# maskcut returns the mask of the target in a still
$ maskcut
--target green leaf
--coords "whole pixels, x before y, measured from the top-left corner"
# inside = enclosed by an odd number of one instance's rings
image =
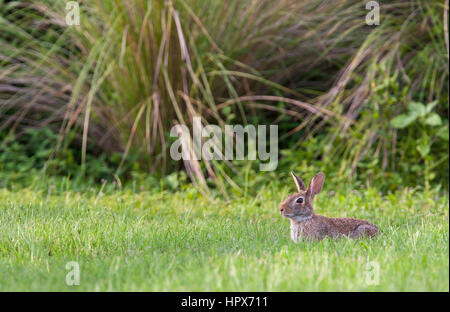
[[[230,106],[226,106],[222,108],[221,111],[225,116],[229,115],[231,112],[231,108]]]
[[[428,103],[426,107],[426,112],[428,113],[432,111],[434,107],[438,104],[438,101],[434,101],[429,103]]]
[[[400,114],[391,120],[390,124],[395,128],[399,128],[401,129],[406,127],[416,120],[417,116],[418,115],[412,114],[407,114],[409,115],[404,114]]]
[[[430,151],[430,145],[421,143],[422,144],[417,145],[416,148],[422,157],[425,157]]]
[[[409,102],[408,104],[408,108],[410,112],[413,112],[417,114],[422,117],[426,115],[427,111],[425,105],[421,103],[417,102]]]
[[[444,140],[449,141],[449,130],[447,126],[448,125],[441,127],[440,127],[436,134],[439,137]]]
[[[427,125],[434,126],[438,126],[442,125],[442,121],[440,117],[437,113],[432,113],[426,118],[425,122]]]

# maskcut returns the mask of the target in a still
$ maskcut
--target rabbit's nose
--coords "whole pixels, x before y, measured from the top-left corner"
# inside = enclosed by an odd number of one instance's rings
[[[284,210],[284,208],[280,208],[280,212],[283,212]]]

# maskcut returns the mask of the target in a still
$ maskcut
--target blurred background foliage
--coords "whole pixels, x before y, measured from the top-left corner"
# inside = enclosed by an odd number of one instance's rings
[[[34,172],[49,175],[62,175],[92,183],[114,182],[120,184],[137,179],[146,180],[157,188],[162,182],[173,188],[190,180],[205,194],[212,192],[240,195],[255,191],[269,179],[286,178],[291,169],[308,178],[316,171],[322,170],[336,183],[351,183],[355,185],[375,185],[385,192],[401,187],[448,188],[448,78],[448,1],[405,0],[380,3],[380,26],[367,26],[365,2],[350,0],[327,1],[309,0],[216,0],[206,1],[184,0],[160,1],[95,0],[79,1],[81,14],[80,26],[68,26],[65,21],[65,1],[46,0],[0,1],[0,185],[6,186],[10,183],[30,183],[29,176]],[[280,163],[275,172],[258,172],[258,161],[221,161],[177,162],[170,159],[170,129],[175,123],[191,126],[193,116],[202,116],[202,124],[277,124],[279,128]]]

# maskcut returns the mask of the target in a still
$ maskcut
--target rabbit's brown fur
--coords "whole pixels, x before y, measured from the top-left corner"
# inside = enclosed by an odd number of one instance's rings
[[[379,232],[378,228],[374,225],[364,220],[349,218],[330,218],[314,214],[313,203],[314,196],[321,191],[325,177],[323,173],[318,174],[312,179],[308,189],[305,185],[302,180],[292,173],[292,175],[297,186],[298,193],[292,194],[280,204],[279,209],[281,214],[285,217],[290,218],[291,222],[291,237],[296,243],[300,237],[309,240],[315,239],[320,240],[328,236],[332,238],[337,238],[345,236],[352,238],[372,237],[376,236]]]

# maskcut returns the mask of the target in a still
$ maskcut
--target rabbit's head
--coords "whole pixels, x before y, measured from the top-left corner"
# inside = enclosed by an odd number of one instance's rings
[[[314,216],[313,203],[314,196],[320,192],[322,188],[324,182],[325,176],[323,173],[318,173],[311,181],[307,189],[303,181],[292,172],[291,174],[297,187],[298,192],[294,194],[288,196],[279,206],[279,210],[282,216],[293,219],[298,220],[303,220]]]

